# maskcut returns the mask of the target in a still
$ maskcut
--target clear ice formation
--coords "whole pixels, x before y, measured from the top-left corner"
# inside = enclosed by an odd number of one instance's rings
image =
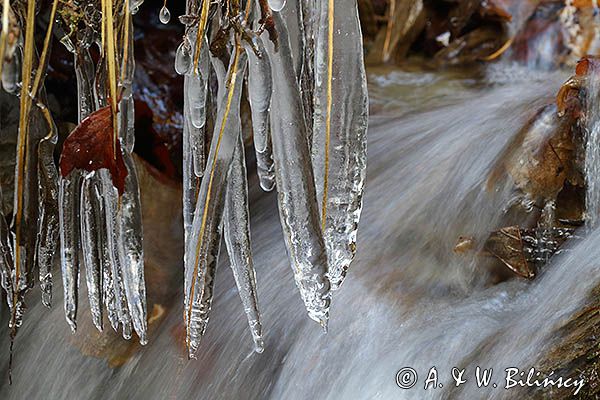
[[[102,330],[104,310],[111,325],[115,331],[121,329],[124,338],[129,339],[135,330],[142,344],[147,343],[147,317],[142,238],[142,227],[140,197],[136,169],[132,156],[135,133],[132,88],[134,70],[133,49],[133,27],[130,16],[123,22],[129,25],[129,33],[122,44],[130,53],[121,57],[121,75],[117,78],[121,93],[116,121],[112,122],[117,125],[118,138],[127,170],[124,194],[119,194],[108,171],[104,169],[84,173],[77,169],[68,176],[59,178],[60,194],[60,217],[61,261],[65,298],[65,313],[70,326],[75,331],[77,309],[80,267],[84,268],[92,321],[98,330]],[[107,105],[109,101],[107,59],[101,59],[99,65],[95,66],[88,52],[89,43],[79,41],[75,46],[75,65],[78,93],[80,123],[96,110]],[[78,256],[80,252],[83,256],[81,261]]]
[[[368,102],[365,71],[362,50],[363,46],[356,0],[319,0],[317,31],[315,39],[314,109],[312,135],[312,159],[316,189],[328,258],[329,278],[333,289],[339,288],[355,255],[358,224],[362,207],[362,197],[365,180],[367,151],[366,144]]]
[[[246,143],[253,142],[260,186],[267,192],[277,188],[279,212],[287,252],[299,293],[310,318],[327,327],[332,290],[339,287],[355,254],[366,161],[367,96],[360,27],[356,0],[303,0],[286,7],[286,0],[252,0],[230,3],[186,0],[186,14],[178,19],[185,25],[185,35],[175,54],[174,70],[184,76],[183,141],[184,313],[188,354],[194,358],[208,322],[222,237],[256,351],[263,352],[264,344],[251,242],[246,159]],[[51,17],[46,40],[55,34],[73,56],[78,95],[78,123],[82,123],[100,109],[110,106],[113,150],[121,151],[127,172],[123,188],[116,189],[108,169],[87,170],[75,169],[65,176],[59,175],[52,155],[59,136],[47,106],[43,84],[48,46],[38,55],[34,39],[34,24],[21,26],[25,38],[0,56],[2,89],[21,97],[13,225],[9,224],[0,208],[0,283],[6,294],[11,314],[10,325],[13,338],[22,319],[24,294],[34,283],[34,271],[38,274],[43,304],[51,306],[53,254],[59,249],[65,316],[73,332],[77,326],[80,276],[84,277],[92,322],[101,331],[105,315],[111,327],[129,339],[135,331],[142,344],[146,343],[148,331],[140,193],[133,153],[135,135],[132,87],[135,67],[132,16],[144,0],[129,0],[128,7],[113,9],[113,2],[84,0],[75,6],[98,12],[94,24],[71,36],[60,18]],[[245,99],[248,103],[252,138],[245,137],[242,127]],[[36,0],[25,3],[27,17],[22,22],[35,19]],[[159,22],[169,23],[171,15],[165,4],[159,11]],[[90,46],[102,46],[99,61],[91,57]],[[52,17],[63,3],[53,0]]]
[[[189,243],[186,247],[185,284],[185,307],[184,312],[187,331],[186,340],[189,356],[193,359],[198,348],[200,339],[204,333],[208,322],[213,296],[214,281],[221,242],[221,234],[225,197],[227,174],[232,161],[235,145],[241,129],[239,113],[243,79],[247,60],[245,54],[237,44],[232,55],[227,74],[229,86],[218,103],[218,111],[205,173],[198,193]]]
[[[266,192],[277,188],[279,211],[287,251],[297,287],[310,318],[327,327],[332,290],[339,287],[355,254],[357,228],[361,210],[366,161],[367,93],[357,3],[344,4],[340,1],[303,0],[288,17],[278,11],[285,9],[286,1],[256,1],[243,4],[244,11],[233,9],[234,18],[222,15],[219,7],[212,7],[201,49],[210,48],[210,64],[193,72],[193,48],[200,21],[181,17],[189,24],[175,60],[175,70],[185,75],[184,94],[184,157],[185,299],[187,342],[190,358],[195,355],[208,322],[221,238],[223,234],[237,286],[257,350],[262,351],[263,345],[250,238],[243,138],[240,129],[238,85],[242,79],[232,72],[240,42],[248,59],[246,83],[254,148],[260,185]],[[218,108],[210,150],[204,170],[199,174],[195,159],[198,146],[194,146],[194,125],[190,105],[193,98],[204,99],[205,111]],[[287,24],[299,24],[297,37],[291,44]],[[198,87],[196,73],[202,73],[210,79],[205,86]],[[187,14],[192,14],[205,7],[188,2]],[[234,102],[229,109],[227,99],[233,96]],[[223,120],[224,109],[231,114]]]

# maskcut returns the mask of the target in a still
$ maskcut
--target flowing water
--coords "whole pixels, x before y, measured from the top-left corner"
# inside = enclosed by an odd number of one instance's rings
[[[182,342],[181,291],[178,281],[172,295],[176,304],[160,327],[149,335],[149,344],[121,368],[109,368],[105,360],[80,354],[62,314],[60,287],[55,288],[57,305],[48,313],[31,294],[30,307],[16,343],[12,385],[0,387],[0,399],[36,398],[143,399],[151,398],[376,399],[515,398],[515,392],[498,388],[478,388],[473,382],[451,389],[450,368],[493,368],[496,372],[512,366],[528,370],[554,341],[554,330],[566,322],[600,282],[600,231],[592,231],[568,245],[568,250],[554,257],[533,282],[513,279],[491,286],[489,264],[476,256],[455,255],[453,248],[460,234],[481,238],[501,224],[503,209],[515,197],[509,183],[489,192],[485,183],[495,161],[528,118],[542,105],[550,101],[568,74],[532,72],[515,66],[496,66],[483,73],[442,73],[380,69],[369,72],[372,119],[369,132],[369,164],[357,256],[343,287],[333,295],[329,333],[324,335],[319,326],[307,318],[288,265],[277,215],[275,195],[262,193],[252,172],[250,188],[254,251],[265,335],[265,352],[256,355],[230,270],[223,266],[218,273],[212,318],[196,360],[188,362]],[[412,367],[421,375],[418,385],[404,391],[395,384],[396,372],[403,367]],[[445,388],[423,390],[425,375],[434,365]],[[0,359],[6,371],[9,347],[6,332],[0,332]],[[181,258],[179,246],[161,255],[166,268]],[[172,229],[172,235],[181,235],[180,229]]]

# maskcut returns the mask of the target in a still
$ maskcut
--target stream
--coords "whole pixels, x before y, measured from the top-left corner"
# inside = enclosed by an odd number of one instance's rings
[[[74,342],[63,316],[60,279],[56,278],[54,307],[48,312],[39,301],[37,288],[29,294],[28,310],[14,347],[13,383],[0,385],[0,398],[161,399],[514,399],[519,389],[504,390],[504,369],[514,367],[527,371],[555,341],[554,331],[570,319],[600,281],[600,230],[591,230],[570,241],[565,250],[551,259],[533,282],[513,278],[493,285],[488,261],[474,255],[458,255],[452,251],[459,235],[482,237],[498,227],[506,206],[514,196],[510,184],[488,192],[485,184],[495,161],[523,125],[542,105],[548,104],[569,72],[540,72],[513,65],[493,65],[483,72],[434,72],[381,68],[369,70],[370,116],[368,174],[356,256],[344,285],[333,296],[328,334],[306,317],[285,253],[274,193],[261,192],[254,171],[250,171],[250,198],[254,257],[265,336],[265,352],[256,355],[231,272],[225,261],[218,271],[212,317],[196,359],[189,361],[178,334],[183,328],[180,284],[172,293],[174,305],[159,328],[150,332],[148,345],[134,354],[121,368],[109,368],[105,359],[84,355]],[[0,371],[8,372],[9,342],[3,307],[0,334]],[[412,389],[400,389],[396,383],[396,373],[407,366],[416,370],[420,380]],[[477,388],[473,373],[477,366],[495,371],[492,379],[499,387]],[[424,390],[424,381],[434,365],[444,387]],[[183,259],[180,246],[163,256],[165,268],[184,268],[171,260]],[[469,382],[453,388],[452,367],[465,368]],[[171,241],[181,240],[181,230],[173,226],[165,230]],[[89,319],[88,311],[81,311],[81,319]]]

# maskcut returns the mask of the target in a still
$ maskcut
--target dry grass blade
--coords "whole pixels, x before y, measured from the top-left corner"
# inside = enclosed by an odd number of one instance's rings
[[[383,62],[385,62],[389,59],[391,36],[394,23],[395,10],[396,0],[390,0],[389,5],[389,9],[387,22],[385,39],[383,49]]]
[[[22,239],[25,175],[27,168],[27,147],[29,124],[29,114],[31,103],[31,98],[29,94],[33,61],[34,45],[35,10],[36,4],[36,0],[29,0],[27,8],[24,50],[22,69],[22,83],[20,99],[19,134],[18,133],[17,150],[15,193],[16,200],[15,211],[15,285],[13,293],[11,323],[13,336],[16,329],[17,309],[17,305],[19,293],[21,258],[22,257],[20,244]]]
[[[198,68],[200,53],[202,47],[203,39],[206,28],[208,17],[208,13],[210,5],[210,0],[203,0],[200,18],[198,25],[197,35],[196,39],[194,59],[193,71],[199,74]]]
[[[56,13],[58,4],[58,0],[54,0],[51,9],[49,22],[43,45],[43,49],[40,57],[36,74],[31,90],[31,97],[35,99],[36,97],[42,81],[42,79],[45,73],[46,61],[48,55]]]
[[[113,118],[113,122],[117,120],[117,75],[116,62],[115,43],[114,24],[113,7],[112,0],[102,0],[103,20],[102,18],[104,24],[103,31],[104,36],[102,40],[105,46],[105,56],[107,57],[108,67],[108,78],[109,84],[110,104]],[[113,124],[113,155],[116,159],[118,133],[117,124]]]
[[[327,211],[328,189],[329,163],[329,152],[331,132],[331,114],[333,98],[332,100],[333,68],[333,47],[334,19],[335,10],[334,7],[334,0],[328,0],[328,26],[327,55],[327,95],[326,111],[325,144],[324,182],[322,204],[322,230],[325,231]]]

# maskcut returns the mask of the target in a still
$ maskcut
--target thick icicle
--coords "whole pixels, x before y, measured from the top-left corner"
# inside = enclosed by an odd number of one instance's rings
[[[355,255],[357,230],[361,211],[366,169],[366,139],[368,106],[366,80],[362,51],[362,40],[356,0],[321,0],[317,34],[316,39],[314,108],[312,140],[312,160],[323,231],[328,254],[329,276],[333,289],[337,289],[342,283],[348,268]]]
[[[103,315],[102,308],[103,299],[102,288],[102,245],[99,241],[99,234],[102,224],[102,209],[100,193],[96,185],[95,172],[86,174],[81,185],[80,212],[81,244],[83,256],[83,262],[85,269],[85,274],[92,320],[97,329],[102,331],[103,326],[102,319]]]
[[[65,317],[73,332],[76,330],[76,319],[78,303],[79,263],[79,225],[78,221],[79,209],[78,205],[81,176],[81,171],[75,170],[68,176],[60,179],[59,186],[60,243],[61,255],[61,267],[64,295],[64,303]]]
[[[271,191],[275,186],[274,166],[272,155],[272,149],[269,119],[269,112],[271,104],[272,86],[272,78],[270,62],[262,41],[262,37],[258,37],[255,43],[260,53],[260,57],[255,54],[254,50],[246,45],[246,52],[248,56],[248,95],[251,108],[253,135],[254,144],[257,162],[257,170],[260,186],[266,191]]]
[[[318,11],[316,8],[316,0],[301,0],[300,8],[302,23],[302,44],[300,76],[300,85],[305,116],[307,123],[307,136],[309,141],[309,145],[312,145],[312,126],[313,114],[314,64],[315,42],[315,32],[318,27],[317,22]]]
[[[258,305],[255,273],[252,258],[249,218],[247,181],[243,142],[240,128],[232,162],[227,179],[227,188],[225,204],[225,213],[223,227],[223,232],[232,270],[240,297],[245,311],[255,345],[255,352],[263,353],[264,345]]]
[[[194,358],[207,324],[212,301],[214,280],[219,254],[227,173],[232,159],[240,124],[239,110],[240,106],[241,90],[246,61],[246,55],[237,44],[229,68],[228,76],[230,84],[223,100],[219,102],[219,109],[205,175],[201,184],[195,211],[191,237],[186,250],[185,295],[185,315],[187,331],[186,339],[189,357]]]
[[[273,17],[279,37],[279,48],[277,52],[271,41],[264,41],[270,58],[273,76],[274,93],[277,93],[277,101],[272,102],[271,118],[273,149],[277,187],[279,198],[279,211],[286,245],[294,273],[295,279],[309,316],[326,328],[328,319],[330,299],[330,284],[327,277],[327,257],[320,225],[318,208],[308,145],[306,138],[306,125],[300,92],[294,71],[293,63],[286,26],[279,13],[274,12]]]

